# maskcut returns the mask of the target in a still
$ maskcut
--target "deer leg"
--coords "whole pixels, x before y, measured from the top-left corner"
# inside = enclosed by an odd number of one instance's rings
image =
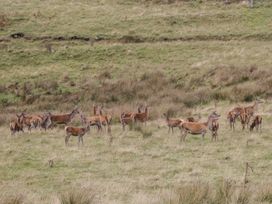
[[[121,120],[121,123],[123,131],[125,131],[125,126],[124,121]]]
[[[172,135],[174,132],[174,127],[170,127],[172,128]]]
[[[201,134],[202,135],[202,139],[203,141],[206,133],[204,130]]]
[[[68,146],[68,143],[70,135],[68,133],[67,136],[65,138],[65,145]]]
[[[187,132],[186,130],[181,129],[181,133],[180,142],[185,142],[185,139]]]

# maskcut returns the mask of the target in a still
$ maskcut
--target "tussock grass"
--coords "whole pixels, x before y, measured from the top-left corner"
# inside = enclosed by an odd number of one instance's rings
[[[30,133],[26,132],[11,136],[6,126],[1,126],[0,161],[0,170],[1,188],[10,191],[21,189],[17,193],[24,192],[24,202],[32,201],[42,203],[50,203],[55,196],[57,192],[61,192],[63,199],[75,199],[83,192],[83,197],[96,195],[91,202],[110,203],[166,203],[171,199],[173,203],[193,203],[201,203],[201,199],[207,203],[270,203],[270,189],[271,177],[270,173],[271,161],[270,147],[271,141],[269,125],[271,121],[269,113],[271,106],[268,102],[258,107],[258,113],[262,114],[264,119],[263,129],[261,133],[242,131],[238,122],[235,132],[231,132],[224,117],[226,112],[235,105],[219,102],[216,110],[223,116],[220,120],[219,140],[211,143],[211,135],[208,133],[203,141],[199,136],[188,135],[185,145],[179,142],[180,132],[176,129],[174,134],[169,134],[164,120],[149,121],[146,127],[141,125],[135,129],[123,131],[120,124],[113,124],[111,133],[113,138],[112,145],[108,145],[109,136],[105,132],[98,134],[95,128],[91,128],[91,132],[84,136],[84,146],[79,148],[77,144],[77,138],[71,137],[70,147],[65,147],[64,141],[65,133],[62,127],[44,132],[35,129]],[[206,121],[207,115],[214,109],[214,105],[207,105],[192,111],[192,114],[200,113],[202,121]],[[245,162],[249,162],[254,169],[254,173],[249,173],[245,191],[243,189]],[[54,166],[50,169],[47,162],[53,158]],[[153,134],[143,139],[145,131]],[[90,187],[96,190],[84,191]],[[183,114],[176,117],[184,118]]]
[[[2,192],[2,195],[0,197],[0,204],[22,204],[26,203],[24,201],[24,197],[23,195],[14,193],[15,194],[10,194]]]
[[[59,196],[60,204],[90,204],[95,203],[94,200],[94,194],[91,192],[85,189],[71,189],[70,191],[63,193]]]

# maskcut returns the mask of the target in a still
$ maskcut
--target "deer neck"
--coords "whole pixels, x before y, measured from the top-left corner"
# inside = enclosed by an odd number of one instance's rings
[[[74,112],[73,110],[70,114],[70,119],[72,119],[76,114],[75,110]]]

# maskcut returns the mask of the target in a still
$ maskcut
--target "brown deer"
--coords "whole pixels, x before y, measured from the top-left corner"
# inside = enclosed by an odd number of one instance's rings
[[[51,125],[52,124],[51,117],[51,113],[49,112],[47,113],[40,117],[42,117],[42,122],[41,120],[40,127],[42,128],[46,131]]]
[[[124,117],[129,117],[133,115],[138,113],[142,113],[141,109],[142,109],[143,106],[141,104],[139,107],[138,105],[137,112],[124,112],[122,113]]]
[[[197,122],[194,117],[188,117],[187,120],[189,122]]]
[[[103,111],[104,107],[105,106],[101,106],[99,112],[100,121],[101,125],[106,126],[108,127],[108,131],[109,130],[109,126],[110,126],[112,118],[112,116],[110,115],[103,115],[102,109]]]
[[[252,132],[255,127],[257,131],[261,130],[262,121],[262,117],[260,115],[256,115],[251,125],[250,126],[250,132],[251,130]]]
[[[134,121],[133,114],[132,114],[128,116],[127,115],[127,114],[123,112],[120,117],[120,121],[122,125],[123,131],[125,130],[125,126],[128,125],[133,125]]]
[[[227,116],[228,122],[229,120],[230,129],[234,131],[235,130],[235,126],[236,120],[239,114],[239,113],[236,112],[232,110],[231,112],[230,110]]]
[[[172,135],[174,132],[174,130],[172,130],[176,127],[180,127],[178,126],[182,123],[180,122],[184,122],[183,120],[175,118],[169,118],[169,115],[165,113],[163,114],[166,119],[166,121],[168,128],[168,133],[170,133],[170,128],[172,131]]]
[[[212,121],[217,119],[221,116],[215,112],[214,112],[208,117],[208,121],[203,123],[199,122],[183,122],[179,127],[181,131],[181,141],[185,141],[185,139],[188,133],[194,135],[202,135],[202,139],[204,139],[205,134],[207,133],[208,129],[211,129],[211,125]]]
[[[244,108],[247,115],[247,119],[246,124],[248,128],[251,119],[254,115],[257,109],[258,105],[260,102],[261,101],[255,101],[253,105],[249,106],[247,106]]]
[[[83,137],[89,130],[90,132],[90,125],[87,121],[85,117],[81,115],[81,118],[82,122],[85,126],[86,127],[78,128],[80,127],[66,126],[65,129],[66,134],[65,141],[66,146],[68,146],[68,144],[70,136],[73,136],[78,137],[78,146],[80,145],[80,141],[83,146]]]
[[[210,129],[212,133],[212,142],[213,140],[217,141],[218,132],[219,126],[218,119],[213,119],[211,123],[211,125]]]
[[[16,116],[17,118],[11,121],[9,125],[10,127],[11,135],[13,135],[17,132],[21,132],[20,131],[24,132],[23,128],[23,124],[20,122],[21,120],[22,115],[20,115],[16,114]]]
[[[76,116],[74,115],[79,114],[79,112],[78,108],[74,108],[76,109],[73,109],[71,113],[67,114],[57,115],[53,115],[52,113],[51,118],[52,124],[64,124],[66,125],[71,122],[71,120]]]
[[[148,119],[148,107],[150,106],[145,106],[145,111],[142,113],[137,113],[132,115],[133,118],[135,123],[139,122],[144,123],[145,123],[145,126]]]
[[[97,106],[95,105],[93,105],[93,116],[91,116],[85,117],[87,122],[90,126],[97,126],[98,133],[102,128],[102,125],[100,121],[100,117],[97,113]]]
[[[26,113],[24,112],[21,114],[20,123],[27,127],[29,132],[31,132],[31,128],[33,127],[33,123],[32,116],[24,114]]]
[[[122,112],[120,116],[120,122],[122,126],[124,132],[125,129],[125,126],[128,125],[133,125],[134,121],[134,115],[138,113],[142,113],[141,112],[142,105],[140,105],[139,107],[138,105],[137,112]]]

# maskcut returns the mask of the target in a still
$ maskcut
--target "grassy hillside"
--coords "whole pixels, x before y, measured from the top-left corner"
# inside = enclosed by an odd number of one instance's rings
[[[272,202],[271,175],[272,162],[271,147],[271,132],[272,60],[272,2],[268,0],[258,0],[252,10],[243,3],[233,3],[225,5],[222,1],[210,0],[175,1],[167,0],[46,0],[0,0],[0,132],[0,203],[71,203],[64,200],[74,198],[79,203],[102,203],[148,203],[213,204],[224,203],[255,204],[260,203],[267,204]],[[85,146],[78,149],[76,139],[72,137],[69,148],[64,146],[64,132],[62,127],[44,132],[35,129],[32,133],[25,132],[11,138],[7,122],[17,113],[25,109],[28,113],[57,112],[68,112],[77,104],[86,115],[90,115],[93,103],[105,105],[107,113],[113,115],[112,144],[107,133],[97,134],[94,128],[85,138]],[[180,133],[177,129],[174,135],[168,134],[162,115],[165,112],[181,118],[199,115],[204,122],[208,114],[215,109],[222,115],[220,122],[219,141],[211,142],[209,133],[203,142],[199,136],[188,136],[186,144],[181,144],[179,140]],[[261,98],[263,102],[258,109],[264,120],[262,133],[242,131],[239,123],[235,132],[230,132],[226,118],[227,111],[238,104],[250,105],[257,98]],[[136,130],[122,132],[118,119],[122,110],[134,110],[138,104],[150,104],[150,120],[146,127],[137,127]],[[249,183],[244,187],[245,162],[252,166],[255,171],[248,174]],[[53,168],[48,166],[48,160],[54,160]],[[79,124],[78,117],[71,124]]]
[[[200,2],[194,1],[181,1],[177,3],[167,4],[157,1],[38,1],[3,1],[0,9],[2,21],[0,32],[1,37],[0,48],[1,55],[0,68],[1,78],[0,87],[1,91],[0,100],[2,107],[17,105],[25,105],[33,110],[58,109],[60,104],[66,101],[68,109],[76,103],[89,104],[93,102],[106,103],[110,107],[129,103],[144,102],[158,106],[165,103],[179,104],[188,108],[215,100],[250,101],[257,97],[269,98],[271,94],[270,88],[271,62],[271,31],[270,27],[272,14],[270,1],[258,1],[254,9],[250,9],[242,3],[225,5],[221,2],[215,1]],[[23,33],[24,37],[17,39],[10,37],[13,33]],[[86,40],[75,40],[85,36]],[[53,105],[48,106],[48,102]]]

